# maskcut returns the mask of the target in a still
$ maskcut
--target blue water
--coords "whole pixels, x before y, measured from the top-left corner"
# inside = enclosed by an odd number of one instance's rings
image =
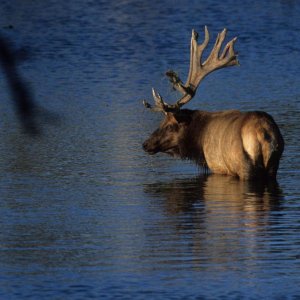
[[[300,94],[300,2],[295,0],[253,1],[247,0],[240,3],[231,0],[219,1],[135,1],[131,0],[109,1],[37,1],[3,0],[0,4],[0,34],[17,53],[26,53],[18,65],[19,75],[28,83],[35,102],[40,108],[37,121],[41,134],[33,136],[25,132],[16,114],[4,70],[0,72],[0,299],[300,299],[300,194],[299,190],[300,168],[299,144]],[[273,115],[287,143],[278,174],[278,184],[245,183],[229,177],[206,174],[192,163],[176,160],[165,155],[149,156],[141,150],[141,144],[158,125],[163,116],[145,110],[141,102],[142,98],[151,100],[151,88],[155,87],[170,103],[179,96],[172,91],[163,73],[170,68],[176,70],[184,80],[188,71],[190,34],[193,27],[203,36],[204,25],[208,25],[212,38],[224,27],[229,28],[228,39],[238,35],[236,46],[241,66],[219,71],[208,76],[201,85],[195,98],[187,107],[213,111],[223,109],[264,110]]]

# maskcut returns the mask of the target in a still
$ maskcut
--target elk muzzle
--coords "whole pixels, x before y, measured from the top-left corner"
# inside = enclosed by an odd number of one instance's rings
[[[146,151],[148,154],[153,155],[157,153],[158,151],[159,153],[158,147],[154,145],[154,144],[150,137],[149,139],[148,139],[143,143],[143,147],[144,151]]]

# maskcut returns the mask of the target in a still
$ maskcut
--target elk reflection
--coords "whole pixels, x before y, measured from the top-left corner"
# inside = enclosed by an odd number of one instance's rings
[[[145,192],[155,197],[163,197],[165,201],[165,209],[170,214],[183,213],[195,210],[195,205],[198,204],[197,207],[201,206],[206,209],[216,206],[227,207],[229,210],[238,212],[251,210],[256,212],[278,209],[281,201],[282,195],[281,191],[276,181],[260,181],[256,182],[252,181],[241,181],[236,178],[228,176],[215,174],[208,174],[190,179],[180,180],[176,180],[166,183],[158,183],[150,184],[145,187]]]
[[[276,181],[268,182],[258,182],[242,181],[229,176],[210,174],[187,180],[175,180],[171,182],[150,184],[145,187],[145,192],[157,201],[162,201],[161,205],[168,220],[167,224],[171,224],[174,234],[190,242],[194,264],[198,262],[202,265],[204,257],[210,263],[233,262],[245,256],[253,258],[260,252],[262,244],[258,242],[259,237],[269,237],[269,224],[275,220],[271,218],[271,211],[279,210],[282,199],[282,193]],[[165,226],[165,220],[161,226]]]

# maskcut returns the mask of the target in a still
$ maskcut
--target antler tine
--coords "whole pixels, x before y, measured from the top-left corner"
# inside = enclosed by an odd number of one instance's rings
[[[209,33],[208,28],[206,25],[204,29],[205,33],[205,37],[203,43],[201,45],[197,45],[198,47],[198,51],[202,51],[201,52],[202,55],[203,50],[207,47],[210,37]],[[196,34],[195,39],[197,42],[198,34],[198,33],[193,30],[194,33]],[[201,60],[201,56],[200,57],[200,62]]]
[[[231,41],[227,43],[220,57],[220,59],[224,59],[227,55],[228,57],[228,63],[226,64],[239,65],[239,62],[237,58],[237,53],[235,53],[234,49],[234,45],[237,39],[237,37],[236,37],[231,40]]]
[[[217,59],[219,55],[220,50],[223,42],[226,36],[227,30],[225,27],[221,33],[218,33],[214,46],[209,56],[206,61],[208,61],[212,59]]]
[[[155,103],[155,107],[160,109],[161,110],[165,111],[166,107],[167,106],[169,105],[165,103],[162,98],[160,94],[156,91],[154,90],[156,89],[152,88],[152,93]]]
[[[199,68],[201,68],[201,65],[202,55],[204,51],[208,44],[210,38],[209,33],[207,26],[205,26],[205,37],[203,43],[199,45],[198,44],[197,42],[199,34],[194,30],[192,30],[191,47],[190,62],[190,66],[188,78],[186,84],[187,86],[191,80],[194,65],[195,65]]]
[[[153,88],[152,89],[152,94],[154,99],[155,105],[155,106],[150,105],[146,100],[143,100],[143,103],[145,107],[151,109],[153,111],[159,111],[166,112],[168,109],[169,105],[163,101],[163,100],[160,94]]]

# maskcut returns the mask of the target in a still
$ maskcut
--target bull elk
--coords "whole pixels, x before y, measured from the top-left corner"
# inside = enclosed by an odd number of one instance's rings
[[[221,48],[226,36],[226,29],[219,33],[213,48],[207,59],[202,63],[202,55],[209,42],[209,32],[205,26],[205,37],[202,44],[198,44],[198,35],[196,31],[192,31],[190,54],[190,64],[188,78],[184,85],[175,72],[169,70],[166,74],[175,89],[181,93],[182,97],[174,104],[167,104],[153,88],[154,107],[147,102],[143,101],[145,106],[155,111],[161,111],[165,114],[165,118],[160,125],[143,144],[144,150],[150,154],[161,152],[180,158],[193,160],[199,165],[207,167],[214,173],[236,176],[243,180],[259,178],[276,178],[279,163],[284,147],[284,142],[279,129],[272,117],[265,112],[259,111],[243,112],[236,110],[229,110],[214,112],[198,110],[180,109],[193,98],[200,83],[207,75],[215,70],[239,64],[234,48],[235,38],[228,42],[221,53]]]

